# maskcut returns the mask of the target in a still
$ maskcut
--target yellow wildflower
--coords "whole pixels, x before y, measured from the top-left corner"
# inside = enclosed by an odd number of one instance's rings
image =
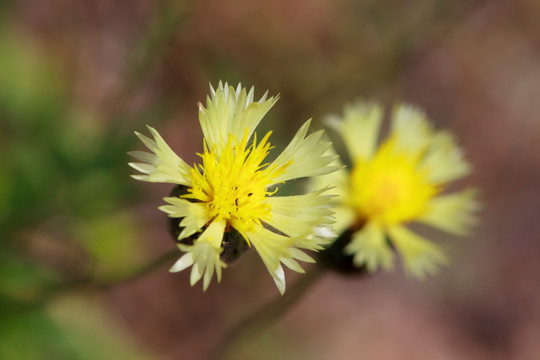
[[[239,85],[236,89],[220,82],[217,89],[212,88],[205,107],[199,103],[199,119],[204,137],[203,152],[199,155],[202,162],[191,167],[175,154],[156,131],[149,127],[153,140],[141,134],[136,134],[153,153],[131,152],[132,156],[143,162],[129,164],[145,175],[132,175],[137,180],[178,184],[187,188],[187,192],[183,195],[163,199],[169,204],[159,207],[171,217],[180,219],[179,248],[186,253],[174,264],[170,271],[174,272],[181,271],[191,266],[191,286],[203,278],[203,289],[207,288],[215,271],[219,282],[226,263],[221,257],[224,241],[224,235],[232,231],[238,232],[249,246],[253,246],[261,257],[281,293],[285,291],[283,264],[295,271],[304,272],[296,260],[310,262],[314,261],[300,249],[319,250],[332,234],[327,225],[333,220],[324,188],[306,194],[293,196],[274,196],[278,185],[297,178],[326,174],[337,168],[329,165],[337,156],[323,155],[332,144],[322,139],[322,130],[307,136],[310,120],[304,124],[281,154],[271,163],[264,162],[271,147],[269,142],[270,132],[260,139],[254,131],[263,117],[276,102],[278,97],[267,98],[266,93],[259,101],[253,101],[253,88],[248,92]]]
[[[423,113],[407,104],[394,107],[389,135],[378,145],[379,134],[383,116],[382,110],[379,105],[359,102],[345,107],[343,117],[330,117],[327,124],[342,137],[351,165],[350,169],[343,169],[316,179],[315,183],[323,182],[335,187],[333,191],[338,196],[331,201],[335,207],[336,219],[335,229],[338,234],[346,230],[351,230],[351,241],[344,247],[345,255],[353,255],[354,266],[365,266],[371,272],[381,267],[390,270],[394,264],[394,249],[401,255],[406,272],[419,278],[434,272],[438,265],[447,261],[447,257],[438,245],[409,230],[405,225],[414,222],[423,223],[456,234],[465,234],[473,221],[472,213],[477,209],[474,190],[468,190],[447,194],[442,194],[449,182],[463,177],[470,172],[470,166],[464,159],[452,136],[447,131],[434,131]],[[342,167],[341,161],[337,160],[335,164]]]

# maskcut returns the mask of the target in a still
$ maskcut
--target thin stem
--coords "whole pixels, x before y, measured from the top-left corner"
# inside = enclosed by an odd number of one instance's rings
[[[179,256],[179,252],[176,248],[172,250],[151,261],[148,263],[144,264],[130,275],[126,277],[118,279],[100,282],[96,282],[97,287],[104,290],[114,286],[135,280],[145,275],[169,261]]]
[[[230,351],[236,346],[242,342],[255,338],[260,332],[268,327],[272,322],[276,320],[296,303],[306,292],[320,277],[324,272],[324,268],[320,266],[316,265],[305,275],[299,280],[282,296],[278,297],[255,312],[246,318],[231,331],[228,334],[210,354],[209,359],[225,359]]]
[[[97,281],[92,274],[87,275],[87,276],[68,283],[62,284],[56,287],[50,289],[43,294],[38,300],[33,303],[36,305],[44,305],[56,297],[63,294],[85,287],[94,288],[100,290],[107,290],[114,286],[138,279],[172,259],[178,256],[178,249],[174,249],[142,265],[128,276],[123,278],[105,281]]]

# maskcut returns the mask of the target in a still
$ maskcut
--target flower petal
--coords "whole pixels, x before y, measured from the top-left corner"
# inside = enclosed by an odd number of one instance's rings
[[[290,269],[296,272],[301,273],[305,273],[305,270],[301,268],[301,267],[297,261],[295,259],[291,258],[283,258],[285,259],[281,259],[281,262]]]
[[[381,267],[388,271],[393,268],[394,263],[392,250],[386,241],[384,232],[382,227],[374,222],[368,222],[362,229],[352,234],[352,240],[346,247],[344,252],[348,255],[353,255],[353,261],[356,266],[361,266],[365,265],[370,273]]]
[[[207,224],[211,219],[207,207],[200,203],[191,202],[185,199],[174,197],[168,197],[163,199],[171,205],[164,205],[159,207],[160,210],[168,214],[169,217],[176,218],[183,218],[179,225],[179,226],[184,228],[177,239],[179,240],[183,239],[201,230],[203,226]]]
[[[391,135],[397,139],[397,144],[399,149],[413,154],[423,151],[431,140],[432,130],[431,126],[424,112],[410,105],[404,104],[395,106],[392,114]]]
[[[425,214],[419,221],[432,226],[455,234],[462,235],[467,234],[470,228],[475,222],[474,214],[479,208],[479,203],[475,200],[477,193],[473,188],[460,192],[436,197],[431,200],[428,205],[428,209]]]
[[[196,241],[197,242],[207,242],[211,244],[215,249],[221,249],[221,243],[224,235],[224,231],[227,223],[224,219],[220,219],[218,218],[213,221],[206,229]]]
[[[271,226],[290,237],[305,237],[314,233],[314,227],[333,222],[332,213],[329,204],[330,197],[323,195],[327,188],[303,195],[291,196],[274,196],[267,199],[272,208],[271,214],[271,218],[266,221]],[[310,239],[307,245],[311,250],[320,248],[317,239]]]
[[[270,166],[276,169],[273,180],[274,184],[297,178],[327,174],[338,169],[338,166],[329,166],[337,157],[337,155],[325,155],[327,149],[331,146],[331,142],[322,138],[324,131],[321,130],[306,136],[311,121],[307,120],[304,124],[298,131],[290,143],[274,161]]]
[[[283,294],[285,290],[285,283],[283,270],[279,262],[283,259],[292,259],[293,257],[289,248],[294,245],[295,240],[296,239],[277,234],[271,231],[261,227],[257,227],[254,231],[248,232],[246,234],[250,242],[255,248],[274,280],[281,294]]]
[[[423,279],[428,275],[434,274],[437,270],[439,265],[447,263],[447,257],[439,246],[414,233],[402,226],[396,225],[388,228],[389,235],[397,250],[401,254],[407,274],[411,275],[419,279]]]
[[[270,271],[270,272],[277,287],[281,295],[283,295],[285,291],[286,287],[284,270],[283,269],[281,265],[277,265],[279,266],[273,271]]]
[[[440,183],[449,182],[461,178],[470,172],[470,165],[464,159],[462,150],[457,146],[453,137],[447,132],[439,132],[434,135],[426,153],[420,165],[420,169],[424,169],[428,172],[429,180],[434,183]]]
[[[333,210],[335,214],[335,222],[332,226],[333,230],[339,236],[346,230],[352,226],[356,220],[356,213],[351,207],[345,206],[334,205]]]
[[[330,202],[331,207],[334,212],[334,221],[332,224],[333,231],[338,235],[351,226],[354,222],[356,217],[356,213],[351,207],[346,205],[346,200],[353,196],[350,192],[350,178],[349,180],[350,172],[343,168],[343,164],[338,157],[331,165],[339,166],[339,169],[331,173],[320,176],[311,177],[308,185],[308,189],[312,190],[328,187],[328,189],[325,193],[325,195],[331,197]],[[335,154],[335,150],[332,147],[327,150],[327,154]]]
[[[329,165],[337,167],[337,170],[327,174],[311,177],[307,187],[311,192],[322,188],[328,187],[327,195],[333,195],[336,197],[331,201],[334,202],[340,197],[347,197],[349,190],[349,177],[350,173],[345,167],[343,163],[337,154],[333,146],[330,146],[325,153],[325,155],[330,155],[336,157],[334,161]]]
[[[338,132],[342,137],[352,160],[361,159],[367,160],[371,158],[375,152],[381,124],[382,120],[382,109],[377,103],[362,102],[358,102],[345,107],[342,119],[338,116],[334,116],[327,118],[326,123],[328,126]]]
[[[181,158],[177,156],[165,142],[156,130],[149,126],[148,127],[155,140],[153,140],[137,132],[135,132],[139,139],[153,152],[151,153],[136,151],[128,153],[143,163],[128,163],[131,167],[141,172],[146,175],[132,175],[133,178],[143,181],[180,184],[190,186],[190,176],[189,176],[191,169]]]
[[[227,143],[230,134],[234,136],[239,143],[244,135],[245,130],[249,128],[249,138],[261,120],[270,109],[277,101],[279,97],[272,97],[267,100],[265,94],[258,102],[253,102],[253,88],[247,93],[246,89],[239,84],[236,90],[231,86],[220,82],[216,91],[210,86],[212,96],[207,98],[206,108],[199,104],[199,119],[206,143],[211,150],[216,145],[219,152]]]
[[[226,222],[223,220],[214,220],[194,243],[193,245],[178,244],[179,248],[187,253],[170,269],[180,271],[188,267],[191,262],[192,270],[190,276],[190,283],[192,287],[197,282],[203,277],[203,290],[206,290],[210,282],[215,269],[219,282],[221,278],[221,269],[227,265],[219,258],[222,251],[221,246],[221,241],[223,237]]]
[[[193,254],[190,252],[186,252],[169,270],[169,272],[179,272],[187,268],[188,267],[193,265]]]

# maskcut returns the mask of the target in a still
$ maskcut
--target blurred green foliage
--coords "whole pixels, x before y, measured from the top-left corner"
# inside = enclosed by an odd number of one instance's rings
[[[0,295],[0,305],[2,309],[0,325],[0,359],[41,359],[45,360],[72,359],[144,359],[149,357],[139,351],[135,351],[126,339],[120,336],[96,305],[87,300],[71,299],[59,302],[47,310],[38,307],[22,306],[20,302],[13,301]]]
[[[3,33],[0,37],[0,100],[2,165],[0,172],[1,204],[0,215],[3,219],[1,233],[33,224],[53,212],[85,217],[112,210],[121,198],[125,198],[132,190],[121,181],[126,174],[125,153],[133,144],[132,138],[112,127],[96,134],[94,119],[83,121],[79,117],[84,115],[74,113],[67,105],[69,101],[62,82],[63,78],[42,54],[28,44]]]
[[[84,113],[78,113],[70,108],[65,76],[49,57],[21,36],[17,36],[8,28],[2,28],[0,34],[0,180],[0,359],[69,359],[142,358],[111,330],[108,325],[89,315],[86,307],[83,312],[75,312],[59,321],[47,300],[58,289],[91,277],[117,276],[130,270],[140,258],[140,241],[136,235],[135,222],[129,214],[119,214],[121,204],[136,194],[130,185],[126,163],[126,152],[134,146],[134,137],[122,130]],[[69,308],[71,303],[64,301],[62,306]]]

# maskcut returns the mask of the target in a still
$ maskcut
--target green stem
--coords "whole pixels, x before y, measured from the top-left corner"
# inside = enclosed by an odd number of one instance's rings
[[[46,291],[34,304],[37,305],[44,305],[60,295],[85,287],[94,288],[100,290],[107,290],[115,286],[131,281],[133,281],[147,274],[153,270],[159,267],[178,256],[178,251],[176,248],[168,252],[149,262],[144,264],[134,271],[128,276],[118,279],[103,281],[96,280],[92,274],[90,274],[83,278],[67,283],[59,285]]]
[[[208,359],[225,359],[232,349],[241,343],[254,338],[263,330],[264,330],[295,304],[305,293],[320,277],[324,272],[324,268],[316,264],[310,271],[299,280],[282,296],[277,298],[264,306],[246,318],[231,331],[228,334],[219,344],[210,355]]]
[[[111,287],[128,282],[135,280],[147,274],[157,268],[161,266],[171,260],[175,259],[180,255],[178,250],[176,248],[172,250],[151,261],[148,263],[144,264],[130,275],[126,277],[118,279],[106,281],[98,282],[95,283],[98,288],[106,290]]]

